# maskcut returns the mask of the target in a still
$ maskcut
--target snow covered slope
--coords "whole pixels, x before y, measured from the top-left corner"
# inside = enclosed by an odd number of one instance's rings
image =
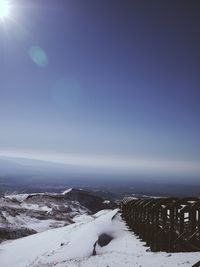
[[[144,267],[173,267],[177,266],[186,267],[190,267],[200,259],[200,253],[176,253],[172,254],[147,252],[142,243],[131,233],[127,229],[116,210],[103,210],[93,215],[83,215],[76,218],[76,223],[65,227],[54,229],[16,240],[0,245],[0,262],[2,267],[49,267],[53,266],[60,267],[73,267],[77,266],[84,267],[135,267],[139,266]],[[98,239],[102,234],[106,234],[113,239],[105,246],[101,247],[100,242],[96,245],[94,254],[94,245]]]

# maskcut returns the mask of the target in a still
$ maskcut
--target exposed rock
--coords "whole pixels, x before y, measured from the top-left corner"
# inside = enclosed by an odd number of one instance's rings
[[[31,229],[25,228],[18,228],[20,229],[14,228],[1,228],[0,226],[0,242],[11,239],[15,239],[19,238],[33,234],[37,233],[37,232]]]
[[[87,208],[93,213],[97,212],[102,209],[111,209],[116,207],[116,205],[114,203],[110,202],[106,202],[100,197],[92,194],[92,193],[82,190],[72,189],[68,194],[64,195],[65,199],[76,201],[77,201],[83,206]]]

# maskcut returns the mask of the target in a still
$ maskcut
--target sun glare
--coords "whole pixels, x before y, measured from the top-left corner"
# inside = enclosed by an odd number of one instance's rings
[[[8,0],[0,0],[0,19],[4,19],[8,17],[9,17],[10,13],[10,5]]]

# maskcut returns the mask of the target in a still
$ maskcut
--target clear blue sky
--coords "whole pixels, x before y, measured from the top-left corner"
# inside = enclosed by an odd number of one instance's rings
[[[10,16],[0,22],[0,151],[19,154],[25,151],[33,152],[37,154],[49,152],[52,156],[56,153],[69,154],[104,158],[116,157],[125,159],[158,160],[179,162],[183,162],[197,166],[200,161],[200,74],[200,22],[198,1],[182,1],[174,0],[156,1],[90,0],[12,0],[11,5]]]

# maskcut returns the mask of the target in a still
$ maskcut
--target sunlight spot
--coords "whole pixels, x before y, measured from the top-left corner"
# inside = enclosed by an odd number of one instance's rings
[[[6,19],[4,18],[9,17],[10,13],[10,6],[9,1],[5,0],[0,0],[0,19]]]

